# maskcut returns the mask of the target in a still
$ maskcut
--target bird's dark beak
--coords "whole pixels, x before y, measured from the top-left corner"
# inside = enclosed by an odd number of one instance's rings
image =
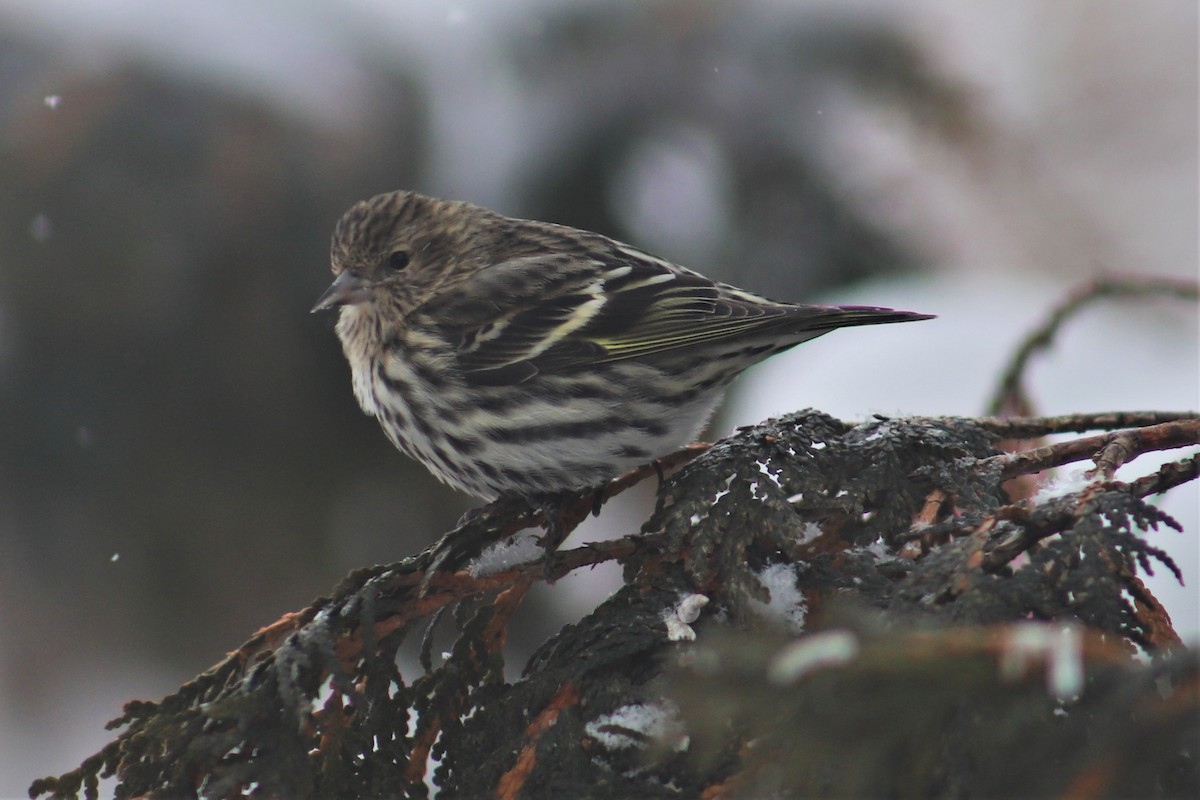
[[[369,298],[369,284],[364,280],[349,270],[344,270],[333,282],[319,298],[309,313],[316,312],[345,305],[351,305],[366,302]]]

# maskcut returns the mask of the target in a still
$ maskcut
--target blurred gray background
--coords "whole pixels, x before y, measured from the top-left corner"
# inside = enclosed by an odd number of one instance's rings
[[[330,317],[306,313],[328,282],[328,234],[346,206],[378,192],[407,187],[612,234],[722,279],[784,299],[837,299],[855,282],[879,287],[858,302],[907,303],[975,327],[906,332],[911,365],[924,365],[920,394],[899,401],[883,380],[853,412],[980,413],[990,387],[988,375],[966,382],[953,361],[928,369],[953,338],[1002,354],[1069,284],[1105,270],[1196,276],[1196,5],[1188,0],[976,0],[523,2],[0,0],[0,796],[22,794],[30,778],[71,768],[108,738],[102,726],[127,698],[160,696],[219,658],[257,628],[328,590],[351,568],[399,559],[430,543],[470,505],[395,452],[355,404]],[[1148,350],[1172,349],[1179,359],[1136,378],[1147,394],[1127,399],[1146,407],[1197,407],[1195,311],[1166,306],[1131,317]],[[844,361],[866,376],[885,361],[860,337]],[[570,617],[545,607],[517,652]],[[768,393],[782,411],[818,402],[800,390]],[[1093,408],[1092,395],[1077,390],[1048,414]],[[610,514],[607,535],[631,531],[637,514]],[[752,421],[727,410],[718,425]]]

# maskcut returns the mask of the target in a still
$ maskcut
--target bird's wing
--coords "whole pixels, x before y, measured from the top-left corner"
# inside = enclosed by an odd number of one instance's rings
[[[609,362],[646,357],[665,352],[779,329],[793,331],[797,342],[843,325],[856,324],[838,307],[784,305],[713,281],[640,252],[622,248],[601,255],[555,254],[516,259],[484,269],[470,278],[470,286],[437,309],[429,309],[456,341],[458,364],[470,382],[494,385],[519,383],[541,373],[567,372]]]

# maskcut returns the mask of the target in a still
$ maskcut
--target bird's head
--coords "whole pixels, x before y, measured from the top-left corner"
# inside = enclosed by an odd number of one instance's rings
[[[483,208],[460,202],[437,199],[406,191],[396,191],[356,203],[338,221],[331,244],[331,266],[335,279],[314,305],[312,311],[371,304],[381,311],[384,306],[394,307],[400,314],[406,314],[440,289],[464,279],[486,265],[495,249],[491,241],[502,232],[506,219]]]

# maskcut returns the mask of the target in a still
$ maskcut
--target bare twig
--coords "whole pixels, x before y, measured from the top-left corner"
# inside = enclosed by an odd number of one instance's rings
[[[973,419],[972,422],[985,430],[1007,439],[1029,439],[1053,434],[1080,433],[1096,430],[1114,430],[1124,428],[1141,427],[1179,420],[1200,419],[1200,414],[1193,411],[1142,411],[1138,412],[1111,412],[1085,413],[1046,417],[988,417]]]
[[[1081,495],[1092,495],[1104,488],[1123,489],[1135,497],[1143,497],[1164,492],[1169,489],[1200,477],[1200,453],[1190,457],[1166,464],[1154,473],[1125,484],[1118,482],[1094,485],[1082,490]],[[1052,519],[1042,526],[1023,526],[1017,535],[1011,535],[1006,538],[988,543],[985,554],[978,566],[988,571],[994,571],[1007,564],[1026,551],[1036,542],[1060,532],[1073,513],[1066,513],[1056,525]],[[971,535],[980,537],[982,543],[994,534],[997,521],[1003,519],[1027,519],[1032,511],[1025,502],[1000,508],[991,519],[986,521]]]
[[[1023,384],[1024,372],[1033,355],[1050,347],[1057,332],[1065,322],[1087,306],[1100,299],[1112,297],[1156,295],[1194,301],[1200,296],[1200,284],[1194,281],[1155,277],[1128,276],[1114,277],[1098,278],[1074,291],[1052,311],[1044,323],[1028,335],[1017,350],[1002,377],[998,388],[988,408],[988,413],[994,415],[1027,414],[1033,406]]]
[[[504,497],[466,513],[455,528],[443,536],[441,540],[418,556],[417,568],[425,573],[426,591],[432,574],[443,571],[456,572],[480,554],[482,548],[488,544],[503,540],[522,530],[541,524],[548,531],[544,541],[552,552],[591,514],[596,513],[605,502],[652,475],[661,475],[685,464],[711,448],[711,444],[698,442],[688,445],[653,462],[631,470],[613,479],[597,490],[585,490],[551,502],[539,504],[520,497]]]
[[[1196,479],[1200,474],[1200,453],[1191,457],[1166,464],[1156,472],[1133,481],[1129,483],[1130,492],[1139,498],[1162,493],[1174,487]]]
[[[953,511],[953,498],[945,491],[939,488],[935,488],[926,497],[921,511],[913,521],[913,532],[919,532],[925,530],[937,522],[940,518]],[[898,554],[902,559],[917,559],[925,554],[929,546],[933,544],[933,538],[923,535],[915,535],[900,547]]]
[[[1019,453],[999,455],[985,460],[983,464],[996,463],[1000,465],[1002,475],[1006,478],[1036,472],[1089,458],[1096,458],[1097,468],[1088,476],[1097,475],[1102,480],[1108,480],[1120,465],[1143,453],[1200,444],[1200,419],[1189,419],[1162,423],[1147,427],[1097,435],[1050,445]]]

